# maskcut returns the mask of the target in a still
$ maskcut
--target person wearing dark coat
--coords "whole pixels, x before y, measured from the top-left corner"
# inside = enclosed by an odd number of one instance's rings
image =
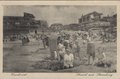
[[[90,36],[89,38],[88,36],[87,41],[88,39],[87,46],[87,50],[88,60],[88,64],[90,64],[90,59],[92,56],[93,62],[94,64],[95,56],[95,45]]]

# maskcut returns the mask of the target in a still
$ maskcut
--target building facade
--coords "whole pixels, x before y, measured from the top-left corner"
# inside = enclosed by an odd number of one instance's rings
[[[4,34],[3,32],[4,36],[7,35],[11,34],[9,35],[14,34],[20,34],[29,33],[30,30],[34,30],[40,28],[41,28],[41,21],[39,20],[35,20],[35,16],[32,14],[28,13],[24,13],[24,16],[3,16],[3,30]]]
[[[79,20],[79,23],[88,23],[96,21],[99,21],[101,18],[102,13],[99,13],[94,11],[94,12],[89,13],[89,14],[84,15],[83,14]]]
[[[83,14],[79,20],[79,23],[80,25],[84,31],[89,31],[87,32],[91,31],[93,35],[94,34],[99,35],[99,33],[103,33],[107,35],[105,36],[109,36],[109,38],[113,36],[114,36],[115,40],[116,39],[117,33],[117,14],[115,14],[111,16],[102,16],[102,13],[94,12],[84,15]]]

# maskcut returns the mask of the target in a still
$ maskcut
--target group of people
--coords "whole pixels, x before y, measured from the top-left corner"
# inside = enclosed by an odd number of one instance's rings
[[[74,67],[74,61],[77,60],[81,61],[82,60],[81,56],[82,57],[80,53],[81,51],[81,46],[80,46],[81,44],[79,43],[81,39],[80,39],[75,35],[72,36],[67,37],[69,38],[61,39],[61,42],[60,39],[59,40],[60,42],[58,43],[57,48],[54,52],[54,58],[58,60],[63,63],[64,68],[69,68]],[[104,51],[106,50],[100,48],[104,48],[105,47],[100,47],[96,50],[98,50],[96,54],[96,51],[95,44],[91,36],[90,35],[86,35],[86,39],[85,37],[84,40],[88,41],[86,43],[87,51],[86,49],[87,60],[88,64],[96,65],[96,63],[103,64],[103,66],[107,67],[106,66],[106,59],[107,61],[106,57],[107,58],[105,53]],[[92,62],[91,60],[92,57]]]
[[[54,51],[55,58],[54,56],[54,58],[61,62],[63,64],[64,68],[69,68],[73,67],[74,57],[73,53],[70,49],[65,47],[62,43],[59,43],[56,51]]]
[[[88,64],[94,64],[96,64],[94,63],[101,61],[99,62],[104,62],[106,60],[106,56],[104,52],[102,52],[100,51],[104,49],[98,49],[98,52],[101,52],[99,56],[101,55],[101,57],[97,57],[96,59],[96,51],[94,42],[92,36],[91,38],[91,34],[85,34],[84,36],[80,34],[76,35],[76,34],[71,35],[67,34],[62,35],[58,35],[56,38],[52,35],[55,38],[50,37],[52,36],[47,36],[47,35],[43,33],[41,36],[41,39],[43,43],[43,46],[44,48],[49,47],[51,53],[51,57],[56,60],[60,62],[61,62],[61,63],[63,66],[63,68],[70,68],[74,67],[74,61],[77,60],[81,61],[82,59],[81,57],[83,56],[80,54],[81,50],[81,46],[83,46],[79,43],[82,41],[84,45],[84,42],[87,46],[86,45],[87,49],[86,52],[87,56],[88,60],[87,58]],[[24,37],[22,41],[24,45],[25,42],[29,42],[29,38],[28,37]],[[91,57],[93,61],[92,63],[91,62]],[[94,60],[98,59],[97,60],[97,61]]]
[[[57,61],[61,62],[62,65],[63,63],[63,67],[66,68],[70,68],[74,67],[74,60],[79,59],[77,60],[81,60],[80,53],[80,45],[78,39],[77,41],[77,36],[76,35],[72,35],[72,36],[65,34],[67,35],[63,36],[62,35],[57,38],[57,43],[56,44],[57,44],[56,48],[54,47],[53,49],[56,49],[54,51],[50,51],[54,53],[53,57],[54,55],[54,59],[59,60]],[[55,44],[55,40],[54,43]],[[53,45],[52,46],[53,48]]]

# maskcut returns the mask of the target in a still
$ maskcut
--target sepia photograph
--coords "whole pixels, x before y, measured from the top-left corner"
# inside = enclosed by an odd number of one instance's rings
[[[117,7],[112,5],[4,5],[3,8],[3,72],[8,73],[13,73],[11,72],[18,73],[18,72],[25,73],[33,72],[42,73],[77,73],[117,73]]]

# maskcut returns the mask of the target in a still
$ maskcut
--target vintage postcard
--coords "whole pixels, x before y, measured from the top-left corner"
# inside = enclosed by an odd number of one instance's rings
[[[35,78],[44,79],[56,78],[61,79],[67,78],[72,79],[76,78],[87,79],[102,79],[100,78],[109,79],[120,79],[119,69],[119,43],[120,15],[119,17],[120,11],[120,6],[118,1],[73,1],[69,2],[63,1],[50,1],[52,2],[46,1],[26,1],[28,2],[20,1],[22,2],[14,1],[10,2],[8,1],[0,2],[0,28],[1,32],[0,37],[1,39],[0,52],[0,68],[0,79],[22,79],[20,78],[26,79],[30,78],[31,79]]]

